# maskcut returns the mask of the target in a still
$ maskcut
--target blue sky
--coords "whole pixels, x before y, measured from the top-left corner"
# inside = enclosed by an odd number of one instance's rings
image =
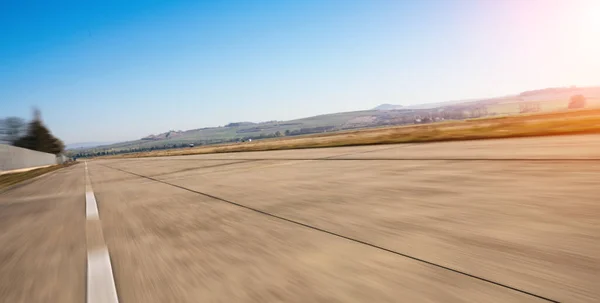
[[[283,120],[333,112],[368,109],[383,103],[412,104],[511,94],[526,90],[555,86],[600,84],[600,41],[600,4],[592,0],[502,0],[442,0],[404,1],[400,0],[180,1],[26,1],[0,1],[0,115],[29,118],[32,106],[39,107],[49,128],[67,143],[126,140],[174,129],[183,130],[243,121]]]

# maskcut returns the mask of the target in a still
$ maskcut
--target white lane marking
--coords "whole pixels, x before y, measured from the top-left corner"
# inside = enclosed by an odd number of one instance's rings
[[[86,216],[88,220],[99,220],[99,215],[98,211],[97,204],[93,191],[87,191],[86,194]]]
[[[108,249],[105,243],[102,243],[102,248],[92,249],[88,245],[87,264],[87,290],[86,303],[119,303],[114,280],[113,272]],[[86,193],[86,214],[87,220],[100,220],[98,210],[96,199],[92,188],[87,165],[85,161]],[[101,228],[100,230],[86,228],[86,232],[90,237],[90,233],[96,232],[101,239],[103,239]]]
[[[87,303],[118,303],[118,299],[114,281],[112,268],[108,248],[104,247],[90,252],[88,252],[87,285]]]

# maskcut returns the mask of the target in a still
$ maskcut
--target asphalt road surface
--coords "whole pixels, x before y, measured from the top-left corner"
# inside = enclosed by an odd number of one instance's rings
[[[600,302],[600,135],[541,138],[334,148],[133,159],[95,160],[61,170],[0,194],[0,302],[101,302],[96,296],[107,288],[96,281],[95,266],[90,267],[90,253],[105,246],[110,255],[109,274],[120,302],[541,302]],[[99,218],[90,214],[89,194],[86,202],[86,192],[93,192]]]

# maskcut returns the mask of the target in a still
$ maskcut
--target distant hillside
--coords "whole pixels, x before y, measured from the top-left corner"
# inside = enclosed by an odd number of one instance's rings
[[[429,103],[413,105],[404,106],[400,105],[388,104],[382,104],[374,108],[376,110],[388,110],[409,109],[414,110],[427,109],[431,109],[440,107],[453,105],[466,103],[474,100],[459,100],[457,101],[449,101],[434,103]]]
[[[404,107],[401,105],[386,104],[382,104],[374,108],[374,110],[392,110],[401,109]]]
[[[527,91],[514,95],[510,95],[502,97],[482,99],[460,100],[421,104],[405,106],[390,104],[382,104],[374,108],[376,110],[386,110],[407,109],[416,110],[440,108],[454,106],[460,106],[478,104],[493,104],[511,102],[536,102],[563,101],[568,100],[572,95],[581,94],[592,100],[600,98],[600,87],[580,87],[572,86],[570,87],[563,87],[549,88]]]
[[[406,106],[383,104],[372,110],[328,114],[287,121],[270,121],[257,123],[249,122],[233,122],[224,126],[203,128],[184,131],[170,131],[155,135],[151,135],[136,140],[77,150],[79,154],[106,152],[112,153],[121,152],[130,152],[146,150],[185,147],[192,143],[196,145],[235,142],[250,139],[260,139],[284,136],[292,136],[382,126],[424,123],[446,120],[456,120],[488,116],[511,115],[522,113],[541,112],[549,112],[567,109],[570,97],[577,94],[581,94],[587,99],[586,107],[600,107],[600,87],[589,87],[585,88],[570,87],[566,88],[551,88],[524,92],[519,94],[495,98],[453,101]]]
[[[140,140],[154,140],[152,141],[171,139],[181,137],[183,133],[182,131],[175,131],[171,130],[171,131],[156,135],[150,135],[143,138]]]
[[[105,145],[113,144],[116,142],[80,142],[82,143],[77,143],[67,144],[66,148],[69,149],[76,149],[91,148],[100,146]]]
[[[457,105],[466,104],[474,102],[483,101],[479,99],[473,100],[460,100],[448,101],[433,103],[428,103],[413,105],[404,106],[400,105],[386,104],[379,105],[374,109],[381,110],[388,110],[405,109],[416,110],[431,109],[450,106]]]

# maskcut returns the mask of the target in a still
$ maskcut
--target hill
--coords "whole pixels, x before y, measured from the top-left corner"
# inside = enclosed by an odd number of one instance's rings
[[[86,149],[80,149],[72,153],[82,155],[99,152],[110,153],[133,152],[150,150],[186,147],[190,144],[203,145],[224,143],[287,136],[294,136],[373,127],[425,123],[447,120],[458,120],[491,116],[502,116],[538,112],[550,112],[567,109],[570,97],[577,94],[585,95],[587,102],[587,107],[600,107],[600,87],[588,87],[584,88],[569,87],[565,88],[550,88],[524,92],[514,95],[488,99],[449,101],[445,102],[406,106],[383,104],[372,110],[328,114],[287,121],[270,121],[257,123],[249,122],[233,122],[224,126],[203,128],[184,131],[176,131],[172,130],[164,133],[146,136],[137,140],[123,142]]]
[[[392,110],[401,109],[404,107],[401,105],[386,104],[382,104],[374,108],[374,110]]]
[[[81,142],[77,143],[67,144],[66,148],[69,150],[80,149],[86,149],[93,148],[99,146],[107,145],[115,143],[116,142]]]
[[[376,110],[385,110],[404,109],[419,110],[426,109],[445,108],[454,106],[483,105],[514,103],[525,102],[542,102],[546,105],[553,103],[555,108],[559,109],[566,106],[565,102],[572,96],[577,94],[581,94],[588,98],[592,106],[597,103],[598,98],[600,98],[600,87],[578,87],[573,86],[569,87],[561,87],[540,89],[522,92],[518,94],[501,97],[484,99],[462,100],[449,101],[433,103],[429,103],[406,106],[390,104],[382,104],[374,108]]]

